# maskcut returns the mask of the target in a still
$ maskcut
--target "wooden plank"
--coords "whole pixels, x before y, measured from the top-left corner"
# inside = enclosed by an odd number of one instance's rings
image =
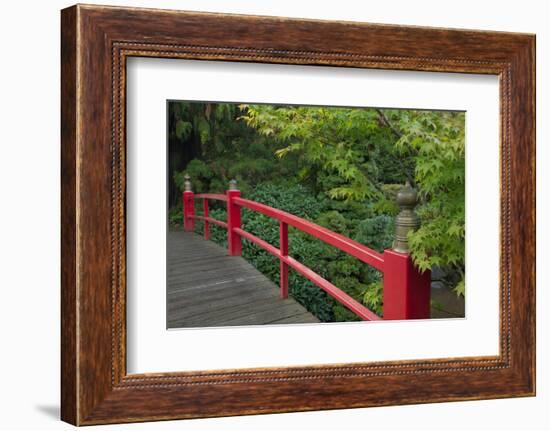
[[[292,298],[281,299],[279,295],[279,287],[261,273],[252,265],[240,256],[229,256],[227,249],[205,240],[195,233],[179,231],[167,233],[167,328],[178,328],[245,325],[261,325],[271,323],[311,323],[319,321]]]
[[[191,327],[195,326],[205,320],[208,321],[210,326],[220,326],[228,321],[232,319],[243,317],[250,313],[250,302],[246,301],[238,305],[224,310],[207,313],[205,315],[196,317],[184,318],[184,323]],[[266,298],[264,299],[254,299],[253,302],[256,311],[261,311],[273,308],[274,298]],[[307,312],[301,314],[303,323],[315,322],[319,322],[317,318]],[[297,320],[287,323],[301,323]],[[173,322],[177,327],[178,320]],[[287,299],[286,301],[295,301],[292,299]]]
[[[287,317],[275,321],[269,322],[272,324],[277,324],[300,323],[319,323],[319,321],[316,317],[309,313],[303,313],[295,316]]]
[[[241,318],[232,319],[226,322],[226,325],[230,326],[239,325],[252,325],[265,324],[288,317],[300,314],[304,309],[296,303],[288,303],[276,308],[272,308],[264,311],[258,312],[251,310],[251,313]]]
[[[169,263],[173,265],[178,265],[168,269],[170,274],[187,274],[195,276],[203,273],[204,272],[210,272],[222,270],[229,270],[233,268],[237,269],[254,271],[253,267],[238,257],[232,257],[226,256],[220,257],[216,256],[212,257],[208,256],[203,256],[201,261],[170,261]]]
[[[168,327],[173,328],[205,326],[204,321],[208,327],[223,326],[256,325],[261,325],[273,323],[281,324],[290,323],[307,323],[320,322],[314,316],[304,310],[304,308],[293,300],[283,300],[275,298],[253,298],[249,302],[235,305],[222,309],[208,310],[203,313],[170,321]]]
[[[253,284],[237,291],[231,290],[226,288],[213,291],[208,291],[200,295],[187,295],[174,298],[169,296],[168,310],[169,312],[176,309],[180,309],[188,315],[192,315],[198,310],[203,311],[209,309],[228,307],[242,303],[246,300],[250,301],[251,299],[260,298],[268,298],[277,299],[277,296],[270,292],[271,287],[266,285],[259,285]]]
[[[195,284],[183,283],[185,284],[171,286],[172,288],[168,293],[168,295],[174,295],[180,292],[184,291],[191,292],[191,291],[209,288],[209,286],[231,285],[235,283],[243,282],[248,281],[258,281],[262,280],[262,275],[253,275],[251,276],[234,278],[230,278],[226,280],[203,280],[202,284]]]
[[[168,282],[181,283],[188,283],[191,285],[197,284],[199,282],[206,282],[206,280],[220,280],[227,279],[233,277],[238,278],[243,272],[243,268],[232,268],[227,270],[219,270],[213,269],[204,273],[194,273],[190,272],[186,273],[184,272],[176,274],[171,274],[168,278]]]

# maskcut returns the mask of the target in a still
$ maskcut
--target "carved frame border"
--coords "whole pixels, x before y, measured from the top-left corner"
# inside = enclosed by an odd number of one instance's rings
[[[62,10],[62,419],[75,425],[339,408],[534,395],[535,375],[535,246],[534,39],[533,35],[244,16],[81,5]],[[126,59],[131,56],[355,67],[365,68],[495,74],[500,77],[501,149],[500,352],[499,356],[340,364],[335,365],[126,375],[125,262]],[[317,36],[336,32],[342,36],[336,41]],[[222,30],[207,33],[201,29],[215,25]]]

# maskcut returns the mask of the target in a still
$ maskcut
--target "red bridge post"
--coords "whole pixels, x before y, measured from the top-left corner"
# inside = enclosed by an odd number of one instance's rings
[[[183,208],[184,230],[187,231],[194,231],[194,214],[195,216],[194,207],[194,194],[191,188],[191,184],[189,175],[185,175],[184,188],[183,197],[182,195],[183,203]]]
[[[414,265],[411,256],[407,237],[409,232],[417,229],[420,225],[419,218],[414,211],[417,201],[416,192],[408,182],[397,194],[397,202],[401,209],[396,219],[396,228],[393,249],[384,251],[384,279],[383,304],[384,320],[425,319],[430,318],[431,282],[431,272],[427,270],[421,273]]]
[[[240,192],[237,188],[237,183],[234,179],[230,181],[229,189],[226,193],[227,197],[227,220],[228,242],[228,251],[231,256],[240,256],[242,253],[242,241],[240,236],[233,230],[241,227],[241,208],[232,201],[236,197],[240,197]]]
[[[288,298],[288,264],[281,259],[280,260],[280,295],[282,299]],[[280,221],[280,254],[284,257],[288,256],[288,224]]]
[[[209,222],[205,219],[209,217],[209,210],[208,199],[204,197],[203,202],[203,216],[205,217],[204,224],[204,239],[207,240],[209,239]]]

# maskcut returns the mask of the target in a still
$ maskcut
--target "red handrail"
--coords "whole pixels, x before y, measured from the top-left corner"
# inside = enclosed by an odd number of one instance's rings
[[[216,194],[206,193],[204,194],[196,194],[195,193],[194,198],[209,200],[208,199],[212,200],[227,201],[227,196],[223,194]]]
[[[205,222],[215,224],[220,226],[221,227],[227,228],[227,223],[210,217],[207,217],[195,215],[194,217],[195,219],[205,221]]]
[[[208,201],[210,200],[227,201],[227,196],[222,194],[210,194],[212,193],[197,194],[189,191],[184,193],[184,200],[195,199],[203,199],[203,216],[194,215],[194,206],[192,204],[193,210],[187,213],[184,212],[184,225],[190,227],[185,230],[194,230],[194,220],[200,220],[204,222],[204,237],[207,241],[209,238],[209,223],[215,224],[221,227],[227,228],[227,223],[213,218],[209,217],[209,210]]]
[[[281,278],[280,282],[281,288],[281,296],[286,298],[288,286],[288,265],[315,284],[355,314],[365,320],[381,320],[376,314],[312,270],[294,259],[288,255],[288,225],[319,239],[370,265],[379,270],[383,271],[384,258],[381,254],[351,239],[336,233],[319,225],[276,208],[239,197],[235,197],[231,200],[233,204],[242,207],[261,213],[280,222],[280,250],[274,247],[254,235],[239,228],[234,228],[235,232],[246,239],[256,244],[273,255],[279,258],[281,263]]]
[[[311,269],[289,256],[288,229],[289,225],[330,245],[356,258],[382,272],[384,276],[384,320],[406,319],[430,317],[430,271],[420,273],[413,265],[409,255],[386,249],[383,254],[371,249],[360,243],[307,220],[273,207],[240,197],[240,191],[235,189],[235,182],[225,194],[195,194],[191,191],[189,186],[183,194],[185,230],[194,231],[194,220],[204,221],[204,238],[209,239],[209,222],[227,229],[229,255],[241,255],[243,238],[257,245],[280,260],[280,293],[282,298],[288,297],[288,267],[292,268],[323,290],[363,320],[382,320],[379,316]],[[252,210],[279,221],[280,229],[280,244],[278,248],[249,232],[241,229],[241,208]],[[227,222],[209,217],[208,200],[227,201]],[[194,215],[194,199],[203,199],[203,216]]]
[[[244,238],[256,244],[277,258],[288,267],[289,266],[308,279],[364,320],[380,320],[380,317],[366,307],[361,304],[343,291],[316,273],[308,267],[302,264],[291,257],[283,254],[280,250],[263,240],[254,235],[239,228],[235,228],[235,232]],[[281,273],[281,297],[287,297],[288,293],[288,271]]]
[[[333,246],[368,264],[381,271],[383,271],[384,260],[382,254],[375,251],[353,240],[314,223],[281,210],[256,202],[241,198],[234,198],[235,204],[258,212],[292,226]]]
[[[203,199],[203,216],[195,215],[194,211],[185,213],[185,220],[200,220],[204,222],[204,238],[209,239],[209,222],[228,229],[230,254],[239,255],[241,250],[240,239],[244,238],[256,244],[280,260],[280,281],[281,297],[286,298],[288,294],[288,267],[292,268],[322,289],[361,318],[365,320],[381,320],[376,314],[312,270],[294,259],[288,255],[288,224],[345,252],[378,269],[382,270],[384,260],[381,254],[359,243],[316,224],[281,210],[256,202],[241,198],[239,190],[229,190],[227,195],[215,194],[194,194],[190,192],[184,192],[184,200],[197,199]],[[240,207],[251,209],[277,220],[280,222],[280,248],[275,247],[240,227]],[[208,216],[208,200],[228,201],[228,223],[221,221]],[[237,213],[239,221],[234,221]],[[194,222],[191,230],[194,230]]]

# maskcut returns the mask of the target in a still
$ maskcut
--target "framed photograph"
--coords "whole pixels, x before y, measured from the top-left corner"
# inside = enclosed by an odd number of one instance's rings
[[[62,89],[62,349],[61,416],[68,423],[83,425],[527,396],[535,395],[535,35],[83,5],[75,5],[61,11]]]

